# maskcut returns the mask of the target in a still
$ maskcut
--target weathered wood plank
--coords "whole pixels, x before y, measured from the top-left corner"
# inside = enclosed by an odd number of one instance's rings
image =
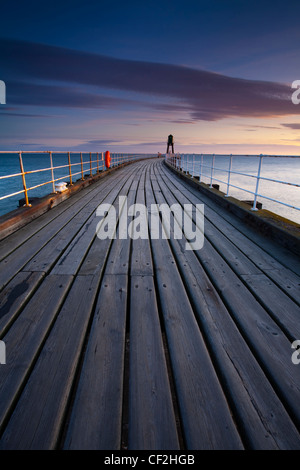
[[[211,208],[223,219],[227,221],[250,240],[255,243],[256,246],[261,248],[264,253],[268,253],[272,259],[276,260],[284,266],[298,275],[300,275],[300,264],[291,251],[285,248],[256,230],[249,225],[244,223],[244,221],[236,217],[222,206],[218,205],[202,192],[190,185],[188,181],[180,180],[163,165],[161,171],[176,184],[179,180],[185,188],[200,198],[204,202],[206,206]]]
[[[207,276],[194,252],[185,250],[185,239],[176,239],[172,236],[170,240],[175,258],[178,265],[188,293],[200,322],[201,328],[214,355],[214,361],[218,369],[229,398],[235,412],[235,418],[239,426],[244,441],[248,448],[255,449],[294,449],[300,447],[300,435],[291,419],[239,331]],[[163,203],[163,195],[157,195],[158,201]]]
[[[99,279],[92,276],[78,276],[75,281],[48,337],[39,355],[37,362],[21,395],[1,439],[1,447],[7,449],[22,450],[37,449],[55,449],[60,434],[75,374],[79,361],[99,282]]]
[[[87,254],[82,265],[79,270],[79,274],[83,275],[96,274],[101,275],[108,254],[109,248],[112,244],[112,240],[108,238],[100,239],[96,236],[95,236]],[[135,172],[127,181],[121,190],[119,195],[127,196],[130,185],[135,175]],[[116,198],[112,205],[118,210],[118,198]]]
[[[127,290],[127,275],[105,275],[102,282],[97,304],[77,389],[64,444],[63,449],[108,450],[119,450],[121,446],[123,386],[126,322]]]
[[[262,273],[257,275],[242,275],[241,277],[251,291],[280,327],[292,341],[300,338],[300,307],[273,283],[265,274]]]
[[[161,332],[155,295],[153,276],[131,276],[130,316],[130,367],[129,390],[129,449],[142,450],[175,450],[179,448],[175,418],[172,402],[171,394],[163,348]]]
[[[0,374],[0,430],[2,430],[5,423],[13,409],[15,402],[27,379],[36,360],[47,335],[58,313],[60,307],[73,279],[72,276],[47,276],[43,282],[17,319],[3,338],[6,345],[7,355],[7,362],[5,367],[1,367]]]
[[[109,197],[113,202],[127,178],[124,179],[110,180],[110,185],[106,187],[104,191],[97,191],[94,196],[77,215],[70,220],[68,224],[59,231],[44,247],[24,268],[23,270],[48,272],[58,260],[66,248],[70,250],[80,241],[82,245],[81,247],[84,251],[87,243],[89,246],[96,231],[97,220],[95,214],[91,216],[99,205]],[[63,255],[63,262],[71,261],[71,266],[66,265],[66,272],[75,271],[83,255],[79,256],[79,262],[77,254],[75,261],[73,256],[68,257]],[[58,265],[57,270],[58,273],[64,272],[64,265],[60,270]],[[82,232],[87,236],[82,238]],[[71,244],[69,249],[69,244]]]
[[[127,231],[124,235],[124,238],[119,236],[119,230],[120,226],[118,224],[116,238],[113,243],[112,246],[109,259],[106,268],[105,273],[113,275],[126,274],[127,276],[129,269],[129,260],[130,252],[131,240],[128,234],[128,225],[127,227]],[[135,201],[135,191],[131,189],[128,194],[127,201],[127,207],[131,206]],[[125,207],[123,213],[127,219],[126,213],[127,209]]]
[[[44,277],[44,273],[19,272],[4,289],[0,294],[0,337],[2,337],[15,319],[22,308],[33,294],[35,290]]]
[[[283,332],[244,284],[242,280],[237,276],[220,255],[213,248],[207,239],[203,249],[196,252],[199,259],[224,302],[242,333],[249,343],[263,369],[277,390],[292,416],[298,427],[300,423],[300,410],[298,404],[298,400],[300,389],[300,375],[291,360],[291,343]]]
[[[78,231],[81,227],[80,221],[86,220],[90,214],[85,207],[94,199],[106,194],[114,185],[114,180],[111,176],[119,177],[116,175],[108,175],[107,181],[101,181],[95,184],[92,190],[86,193],[85,190],[81,191],[81,198],[58,216],[36,233],[31,236],[28,240],[12,252],[11,254],[1,261],[0,278],[0,290],[12,279],[14,275],[22,269],[27,263],[26,270],[30,271],[29,267],[30,259],[33,271],[45,271],[49,266],[49,261],[46,260],[49,255],[51,263],[52,257],[49,252],[40,264],[41,270],[37,264],[37,253],[45,247],[43,254],[48,249],[47,245],[56,235],[60,240],[60,245],[50,244],[54,251],[54,255],[59,255],[62,249],[66,246],[62,240],[62,236],[71,237],[75,236],[76,226]],[[62,208],[70,199],[61,204]],[[124,176],[125,178],[130,168],[129,166]]]
[[[174,260],[167,240],[152,240],[151,243],[157,277],[157,287],[164,320],[179,405],[186,444],[188,449],[242,449],[243,445],[231,416],[226,399],[222,390],[196,320]],[[147,204],[156,203],[148,186],[146,190],[146,196]]]
[[[283,327],[290,337],[295,339],[300,337],[300,328],[298,319],[300,315],[300,307],[289,298],[282,289],[268,278],[267,275],[253,265],[253,269],[249,266],[249,273],[244,272],[247,268],[247,264],[242,263],[245,269],[242,268],[239,259],[244,257],[243,253],[233,252],[237,258],[237,264],[230,254],[230,246],[219,241],[227,230],[226,226],[219,217],[220,223],[214,230],[207,220],[205,220],[205,236],[217,250],[231,267],[234,272],[239,275],[248,288],[260,302],[269,312],[272,317]],[[264,270],[269,276],[272,271],[274,277],[274,268],[278,269],[279,263],[275,260],[269,261],[270,256],[266,254],[264,259],[262,251],[249,240],[241,238],[240,243],[236,242],[239,238],[239,233],[236,229],[234,232],[230,232],[230,240],[234,240],[234,243],[239,245],[239,248],[245,250],[249,254],[254,252],[255,248],[258,255],[251,256],[257,259],[259,255],[262,261],[257,263],[258,267],[260,265],[264,266]],[[162,190],[169,204],[173,198],[173,194],[165,184],[163,180],[159,186]],[[290,274],[293,278],[297,275],[293,273],[286,273],[287,270],[281,265],[281,278],[286,279]],[[180,192],[179,192],[179,203],[184,204],[188,202],[184,194],[180,198]],[[194,204],[199,203],[198,197],[194,196],[189,199]],[[205,215],[210,219],[212,211]],[[287,310],[287,313],[283,316],[281,312]],[[262,282],[255,282],[255,280],[261,280]],[[294,292],[297,287],[294,284]],[[218,225],[216,219],[214,224]],[[157,193],[159,198],[161,193]],[[218,231],[222,229],[222,233]],[[229,246],[228,250],[226,246]]]
[[[269,246],[261,235],[258,239],[260,245],[254,242],[255,237],[249,238],[244,234],[245,224],[241,224],[234,215],[221,210],[217,205],[193,188],[188,186],[187,182],[178,181],[175,176],[167,174],[167,170],[159,168],[160,176],[170,191],[182,200],[183,195],[190,201],[195,204],[205,200],[205,210],[206,218],[216,227],[219,232],[219,237],[221,240],[220,232],[228,238],[231,242],[236,247],[251,260],[252,264],[255,265],[268,276],[276,282],[284,292],[300,304],[300,276],[295,273],[300,271],[300,262],[295,259],[295,255],[291,261],[291,255],[287,255],[286,250],[284,250],[285,254],[280,259],[287,264],[283,264],[274,257],[274,253],[278,252],[279,248],[273,241],[269,241]],[[206,235],[215,245],[228,261],[230,259],[220,245],[218,238],[212,237],[210,231],[210,225],[206,223]],[[290,271],[291,264],[296,272]]]
[[[74,219],[80,217],[80,212],[93,196],[97,192],[95,187],[92,194],[88,192],[88,200],[84,196],[67,210],[63,212],[44,227],[33,235],[24,243],[12,252],[11,254],[1,261],[0,278],[0,289],[10,281],[16,273],[22,269],[51,239],[61,232],[68,223]],[[60,205],[63,206],[64,202]]]
[[[76,274],[89,248],[92,244],[96,237],[96,230],[99,220],[96,214],[96,208],[89,209],[92,214],[72,241],[57,263],[51,271],[54,274]],[[131,184],[136,172],[132,170],[130,174],[124,179],[119,180],[114,186],[114,188],[101,202],[108,204],[116,205],[120,195],[127,196]]]
[[[131,254],[130,275],[154,275],[152,258],[150,245],[149,238],[143,239],[144,238],[138,238],[132,241]],[[144,186],[144,178],[141,178],[142,184],[140,184],[137,191],[136,200],[136,204],[141,204],[145,205]],[[149,219],[150,214],[147,214]]]

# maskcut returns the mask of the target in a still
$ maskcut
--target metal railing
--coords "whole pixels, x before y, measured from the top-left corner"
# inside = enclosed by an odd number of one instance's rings
[[[178,170],[189,174],[200,182],[204,182],[204,176],[209,182],[209,187],[213,188],[213,182],[225,184],[226,190],[225,198],[230,196],[230,188],[234,188],[252,195],[253,199],[252,210],[257,211],[257,198],[260,197],[281,205],[300,211],[300,207],[294,205],[261,193],[259,192],[260,186],[260,182],[263,181],[300,188],[300,184],[280,180],[263,176],[262,175],[263,160],[269,158],[276,158],[299,159],[300,164],[300,156],[254,155],[234,155],[198,154],[166,154],[165,159],[169,164]],[[249,157],[258,159],[257,171],[253,174],[232,170],[232,165],[234,157],[241,157],[245,158]],[[254,191],[248,189],[231,183],[231,175],[236,175],[253,179],[255,183],[255,187]],[[221,168],[215,166],[216,157],[226,157],[228,161],[227,167]],[[225,180],[220,179],[216,177],[216,172],[224,172],[227,176]],[[209,159],[211,164],[204,163],[204,158]],[[205,173],[204,169],[208,169],[208,173]]]
[[[28,192],[46,185],[52,185],[52,193],[57,192],[55,185],[58,181],[65,180],[69,187],[73,185],[74,177],[80,175],[82,182],[88,176],[99,173],[106,170],[104,158],[104,152],[76,152],[42,151],[0,151],[0,155],[2,154],[17,155],[19,159],[19,164],[20,172],[12,174],[4,175],[0,176],[0,180],[15,178],[21,178],[23,189],[4,195],[0,195],[0,201],[23,193],[25,197],[25,202],[24,206],[31,206],[29,199]],[[156,157],[158,155],[150,154],[110,153],[110,167],[114,167],[144,158]],[[23,159],[24,154],[33,155],[49,155],[49,166],[42,168],[30,170],[26,170]],[[35,174],[44,172],[51,172],[51,179],[29,187],[26,180],[27,175]],[[66,163],[62,165],[53,166],[53,155],[66,155]],[[55,171],[62,169],[66,169],[66,174],[55,178]],[[72,162],[72,155],[80,156],[80,162]],[[79,170],[74,172],[74,167],[79,168]],[[87,154],[89,159],[84,160]],[[84,174],[88,170],[88,175]]]

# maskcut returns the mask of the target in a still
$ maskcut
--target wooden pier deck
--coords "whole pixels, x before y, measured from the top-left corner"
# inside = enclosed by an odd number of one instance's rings
[[[0,242],[0,339],[6,344],[6,364],[0,364],[0,449],[102,449],[106,450],[249,449],[300,449],[300,365],[293,364],[291,343],[300,337],[300,263],[295,255],[260,234],[172,173],[160,158],[136,162],[119,169],[65,201]],[[205,240],[203,248],[197,251],[186,251],[184,238],[133,240],[129,237],[101,240],[96,235],[96,226],[99,221],[95,211],[101,203],[117,205],[120,194],[128,197],[128,204],[205,204]]]

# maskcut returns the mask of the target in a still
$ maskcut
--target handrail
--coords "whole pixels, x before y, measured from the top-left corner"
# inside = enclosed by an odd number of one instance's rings
[[[30,207],[31,205],[29,201],[28,192],[43,186],[50,184],[52,184],[53,193],[57,192],[55,189],[55,182],[63,180],[68,180],[66,184],[73,185],[73,177],[81,174],[81,180],[85,180],[84,173],[88,171],[91,177],[96,170],[96,174],[105,170],[105,168],[103,152],[82,152],[68,151],[64,152],[60,151],[0,151],[0,154],[14,154],[19,156],[20,172],[8,175],[4,175],[0,176],[0,180],[11,178],[21,177],[23,189],[0,197],[0,201],[23,193],[25,196],[25,202],[24,207]],[[24,154],[49,154],[50,166],[45,168],[30,170],[25,171],[23,157]],[[144,158],[156,157],[158,155],[150,154],[139,154],[111,153],[111,166],[114,167],[139,159]],[[45,182],[40,183],[30,187],[27,186],[26,175],[44,172],[49,171],[51,172],[51,179]],[[52,154],[63,155],[67,155],[67,163],[64,165],[53,166]],[[68,175],[65,175],[55,178],[55,170],[61,169],[66,167],[68,170]],[[80,155],[80,162],[71,162],[71,155]],[[80,166],[80,171],[74,172],[72,171],[73,167]],[[83,159],[83,155],[87,155],[88,153],[89,159],[85,161]],[[89,168],[84,168],[84,165],[89,165]]]
[[[285,156],[275,155],[240,155],[224,154],[220,155],[212,154],[166,154],[165,159],[171,166],[184,173],[192,172],[192,177],[197,178],[200,183],[204,176],[206,178],[210,181],[209,186],[212,189],[214,181],[224,184],[226,186],[227,190],[225,197],[230,197],[230,188],[234,188],[252,194],[254,197],[252,208],[253,211],[257,211],[257,198],[259,197],[290,208],[300,211],[300,208],[292,204],[273,198],[268,195],[264,195],[259,192],[260,181],[262,180],[274,183],[300,188],[300,184],[275,179],[267,177],[261,175],[263,162],[264,158],[296,158],[300,159],[300,156],[292,155]],[[250,157],[255,157],[259,159],[256,174],[246,173],[232,170],[233,157],[241,157],[245,158]],[[255,190],[253,191],[231,183],[231,176],[232,174],[255,179]],[[215,167],[215,157],[225,157],[229,158],[228,168],[219,168]],[[220,171],[227,174],[227,181],[220,179],[215,176],[215,171]],[[203,161],[204,157],[211,158],[210,164],[204,164]],[[203,168],[207,168],[210,174],[204,174]],[[195,165],[196,157],[199,164],[197,173],[196,169],[197,165]]]

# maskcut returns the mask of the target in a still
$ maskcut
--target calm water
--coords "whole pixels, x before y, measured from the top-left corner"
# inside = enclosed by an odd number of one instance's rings
[[[264,157],[262,167],[261,176],[290,183],[300,184],[300,158],[274,157]],[[300,188],[283,184],[260,180],[259,187],[259,194],[287,203],[300,208]],[[256,177],[259,159],[255,157],[239,156],[233,156],[232,172],[247,173]],[[224,170],[229,168],[229,156],[215,156],[214,183],[219,184],[221,191],[227,193],[227,174]],[[263,207],[300,224],[300,211],[286,207],[258,196],[258,201],[262,202]],[[24,171],[30,171],[42,168],[50,168],[49,154],[23,154]],[[18,155],[0,154],[0,176],[5,175],[19,173],[20,169]],[[0,197],[23,189],[21,176],[0,180]],[[232,173],[230,183],[235,186],[254,192],[256,185],[256,178],[243,176]],[[0,201],[0,216],[18,207],[20,199],[24,198],[24,194],[20,194]],[[26,176],[27,187],[33,186],[51,180],[51,170]],[[195,156],[189,155],[189,164],[183,156],[183,167],[188,169],[191,174],[199,175],[201,167],[201,156]],[[210,183],[211,170],[205,166],[211,166],[212,156],[204,156],[202,165],[201,182]],[[71,162],[79,165],[72,167],[73,181],[81,178],[80,154],[71,154]],[[52,183],[29,191],[29,197],[40,197],[52,192]],[[229,194],[241,200],[253,200],[253,194],[231,187]],[[67,154],[53,154],[53,166],[63,166],[68,164]],[[69,169],[66,167],[55,170],[54,178],[64,177],[61,181],[69,182]],[[84,174],[89,174],[90,170],[89,155],[85,154],[83,158],[86,162],[83,167]],[[103,163],[99,154],[99,169],[103,169]],[[95,173],[97,164],[93,163],[93,173]],[[92,154],[92,159],[96,161],[96,154]]]

